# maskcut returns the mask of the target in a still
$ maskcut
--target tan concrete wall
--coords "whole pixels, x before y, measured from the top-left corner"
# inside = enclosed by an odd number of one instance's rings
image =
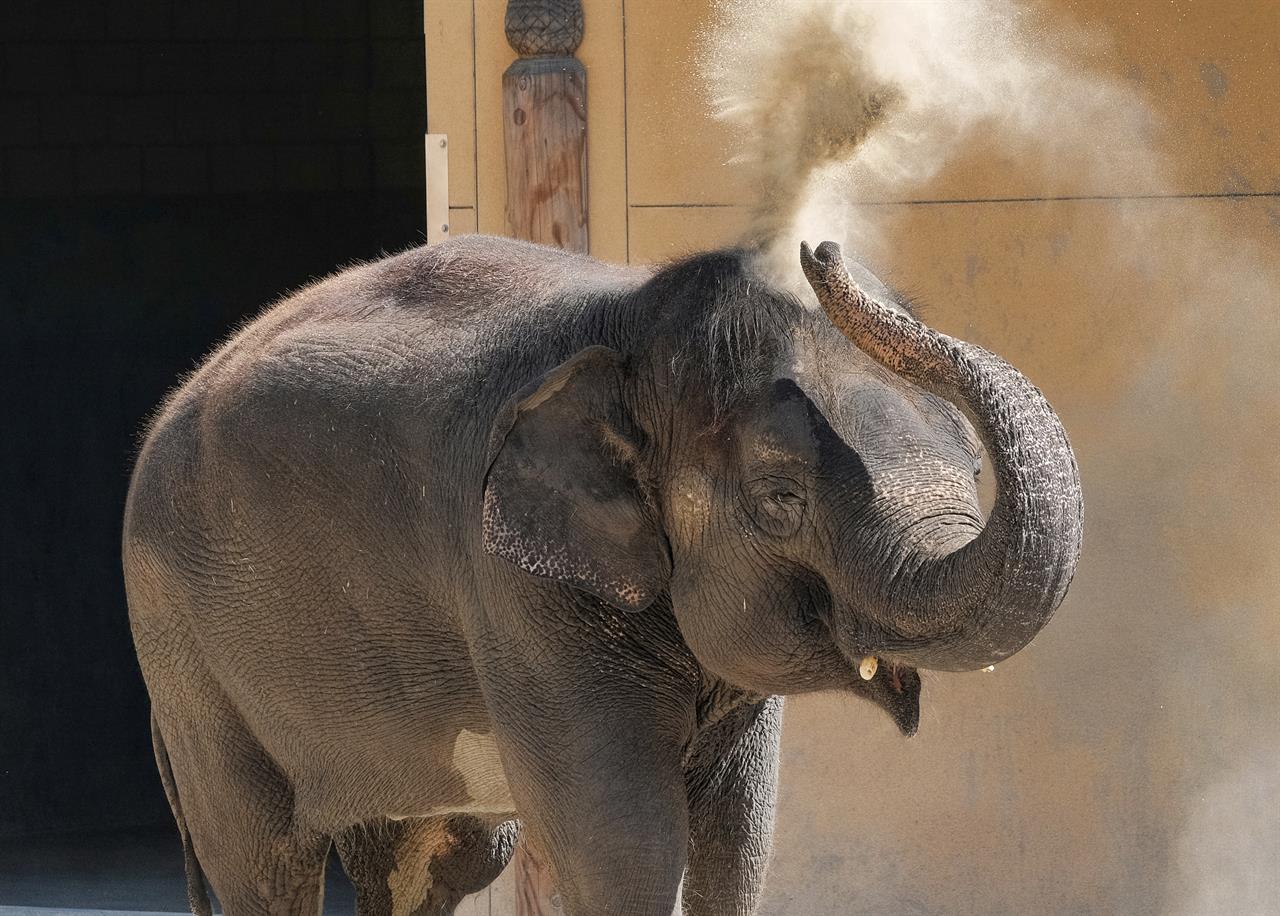
[[[1057,0],[1063,13],[1112,35],[1094,65],[1146,94],[1164,125],[1152,141],[1174,162],[1171,177],[1127,172],[1072,176],[1067,200],[1045,175],[976,141],[909,202],[884,201],[875,262],[928,303],[927,321],[999,352],[1034,378],[1060,410],[1079,453],[1088,501],[1086,551],[1068,602],[1034,645],[991,675],[935,675],[927,680],[920,736],[904,742],[875,711],[838,698],[806,698],[790,704],[779,828],[765,914],[870,912],[1022,914],[1279,912],[1280,715],[1280,385],[1280,4],[1268,1]],[[600,258],[644,261],[731,240],[744,224],[747,195],[727,162],[730,139],[708,116],[689,67],[710,0],[586,0],[587,36],[580,54],[588,68],[591,247]],[[502,233],[503,185],[499,80],[511,56],[502,35],[500,0],[428,0],[428,129],[452,136],[451,179],[456,224]],[[509,912],[503,886],[474,911]]]

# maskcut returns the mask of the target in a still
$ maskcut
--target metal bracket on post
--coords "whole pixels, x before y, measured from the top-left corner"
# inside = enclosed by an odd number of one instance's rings
[[[426,237],[428,245],[447,240],[450,236],[450,226],[448,172],[448,143],[446,134],[425,134],[426,203]]]

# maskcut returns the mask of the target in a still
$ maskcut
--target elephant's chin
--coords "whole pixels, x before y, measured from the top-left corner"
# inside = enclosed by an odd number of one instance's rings
[[[913,737],[918,730],[920,709],[921,677],[915,668],[886,661],[879,662],[871,679],[864,679],[856,669],[853,673],[857,681],[854,690],[887,712],[905,737]]]

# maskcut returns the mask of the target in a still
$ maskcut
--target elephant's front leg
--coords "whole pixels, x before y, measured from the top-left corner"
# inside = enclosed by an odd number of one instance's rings
[[[773,697],[756,704],[743,705],[700,735],[686,769],[690,825],[689,861],[683,891],[683,916],[749,916],[755,911],[762,891],[773,830],[783,703],[782,697]]]
[[[542,751],[540,761],[511,753],[506,769],[523,824],[522,831],[539,859],[548,863],[567,916],[679,916],[681,883],[685,869],[688,840],[687,808],[678,754],[666,754],[643,738],[645,729],[629,717],[615,715],[611,721],[600,719],[565,737],[573,746],[572,753]]]
[[[663,674],[658,671],[634,672],[616,679],[612,674],[633,661],[610,662],[597,672],[570,664],[548,666],[540,682],[511,683],[507,671],[496,675],[486,692],[499,699],[494,708],[495,729],[510,790],[522,823],[522,843],[526,838],[539,860],[548,863],[567,916],[672,916],[679,913],[680,888],[685,868],[688,842],[688,811],[681,759],[690,719],[680,700],[664,696],[654,686]]]

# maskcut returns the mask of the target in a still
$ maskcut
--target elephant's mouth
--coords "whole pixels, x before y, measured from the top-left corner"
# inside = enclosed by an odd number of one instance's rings
[[[921,680],[918,670],[912,667],[887,660],[879,660],[875,670],[870,678],[865,678],[866,667],[860,664],[860,671],[855,673],[858,683],[856,691],[869,699],[889,714],[904,736],[911,737],[917,732],[919,723]]]
[[[820,628],[829,640],[835,655],[847,665],[845,679],[847,689],[870,700],[889,714],[904,736],[912,738],[918,729],[920,704],[921,680],[918,669],[877,655],[847,652],[833,623],[834,604],[829,590],[819,582],[809,581],[807,600],[800,605],[805,609],[801,616],[807,625]],[[883,637],[882,633],[873,630],[873,625],[861,624],[860,637],[872,632],[877,637]],[[861,645],[874,644],[859,638]],[[882,644],[890,641],[877,639]]]

